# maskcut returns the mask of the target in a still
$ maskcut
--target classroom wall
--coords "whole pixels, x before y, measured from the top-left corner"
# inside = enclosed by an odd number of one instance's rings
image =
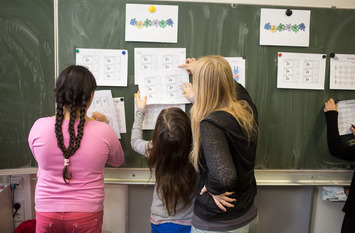
[[[321,197],[322,187],[318,186],[259,186],[257,196],[255,201],[258,209],[259,217],[259,226],[258,233],[339,233],[344,215],[341,210],[345,202],[337,202],[323,201]],[[103,233],[150,233],[150,223],[149,218],[154,186],[139,184],[125,185],[105,184],[104,218]],[[34,188],[27,197],[34,199]],[[34,175],[32,175],[32,186],[35,186],[35,182]],[[32,210],[33,215],[26,218],[30,219],[35,217],[34,210]]]
[[[258,233],[335,233],[340,232],[342,221],[344,215],[341,210],[345,202],[335,202],[323,201],[321,198],[321,187],[307,186],[258,186],[258,193],[255,202],[257,206],[259,215],[259,224]],[[129,233],[146,233],[150,232],[150,224],[149,220],[150,212],[150,208],[153,192],[153,185],[146,186],[142,185],[129,185],[128,192],[128,227]]]

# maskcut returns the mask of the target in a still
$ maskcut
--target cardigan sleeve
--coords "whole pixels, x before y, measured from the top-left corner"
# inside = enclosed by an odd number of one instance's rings
[[[211,123],[207,121],[202,121],[200,126],[202,147],[205,157],[209,173],[205,184],[208,191],[213,194],[217,195],[231,190],[237,179],[237,174],[229,148],[226,136],[224,131]]]
[[[131,145],[132,149],[138,153],[147,157],[146,150],[147,149],[149,144],[150,144],[150,141],[143,140],[143,132],[142,128],[144,117],[144,112],[140,111],[137,111],[136,114],[135,120],[132,127],[131,136]]]

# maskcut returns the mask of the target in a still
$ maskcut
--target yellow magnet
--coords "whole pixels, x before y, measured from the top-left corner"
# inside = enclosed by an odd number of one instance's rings
[[[156,9],[155,6],[151,5],[149,8],[149,10],[151,13],[155,12]]]

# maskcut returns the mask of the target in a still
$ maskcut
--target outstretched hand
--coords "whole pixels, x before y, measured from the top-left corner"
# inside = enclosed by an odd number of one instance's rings
[[[187,58],[186,61],[186,63],[178,66],[180,68],[185,68],[185,69],[188,73],[189,75],[193,74],[194,68],[194,67],[196,60],[195,58]]]
[[[234,193],[235,192],[226,192],[222,194],[216,195],[212,195],[214,194],[209,193],[205,185],[201,190],[200,195],[202,195],[207,192],[213,197],[214,201],[219,208],[224,211],[226,211],[226,208],[224,207],[234,207],[234,205],[230,203],[235,202],[236,202],[236,199],[228,197]]]
[[[108,123],[108,119],[107,119],[106,115],[103,114],[99,112],[93,112],[91,117],[95,120],[102,122]]]
[[[331,97],[325,104],[324,111],[325,112],[331,111],[335,111],[339,110],[337,108],[337,106],[335,102]]]
[[[190,102],[194,102],[193,101],[195,97],[195,92],[193,88],[193,85],[191,83],[185,82],[179,86],[182,88],[184,97],[190,101]]]
[[[139,108],[145,109],[146,108],[147,96],[144,96],[144,97],[142,100],[140,96],[140,91],[139,89],[136,95],[136,107]]]

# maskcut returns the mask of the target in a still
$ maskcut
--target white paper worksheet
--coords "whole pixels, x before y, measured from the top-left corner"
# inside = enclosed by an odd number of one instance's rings
[[[271,45],[288,46],[292,46],[309,47],[310,23],[310,10],[293,10],[289,12],[285,9],[261,9],[260,24],[260,45]]]
[[[334,58],[330,58],[330,89],[351,90],[355,90],[355,55],[345,54],[335,54]]]
[[[114,106],[116,111],[116,115],[119,128],[120,133],[126,133],[126,125],[125,114],[124,101],[124,97],[115,97],[117,98],[113,98]]]
[[[162,110],[169,107],[176,107],[181,108],[185,113],[185,104],[175,105],[165,105],[160,104],[158,105],[155,104],[151,105],[147,105],[146,108],[146,113],[144,117],[143,126],[142,125],[143,130],[154,130],[157,118]],[[136,111],[136,104],[135,106],[135,113]]]
[[[113,100],[111,90],[102,90],[98,91],[95,91],[92,103],[87,112],[87,114],[90,118],[93,112],[99,112],[105,115],[106,115],[108,121],[110,126],[115,132],[118,138],[121,138],[115,109]]]
[[[183,91],[180,86],[184,82],[189,82],[189,78],[188,74],[184,68],[178,68],[178,65],[185,64],[186,54],[186,48],[135,48],[135,83],[138,84],[142,96],[147,96],[147,104],[179,104],[190,103],[182,94]]]
[[[178,25],[178,5],[157,5],[135,4],[126,4],[126,12],[125,35],[125,41],[159,42],[170,43],[177,43]]]
[[[344,101],[340,101],[337,103],[338,111],[338,123],[339,135],[353,134],[352,133],[350,129],[351,125],[355,125],[355,100],[346,100]]]
[[[235,81],[239,83],[243,86],[245,87],[245,59],[241,57],[224,57],[229,63],[232,69],[233,77]]]
[[[128,55],[127,50],[120,50],[98,49],[92,49],[76,48],[76,64],[84,66],[88,68],[93,74],[96,80],[98,86],[127,86]]]
[[[278,52],[278,63],[277,86],[279,88],[302,89],[310,89],[323,90],[324,88],[325,75],[326,61],[326,56],[323,54],[292,53],[291,53]]]

